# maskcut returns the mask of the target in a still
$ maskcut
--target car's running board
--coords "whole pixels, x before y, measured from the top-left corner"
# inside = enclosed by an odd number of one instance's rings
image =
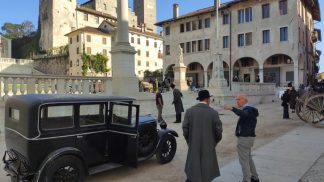
[[[104,164],[90,168],[89,171],[89,175],[91,175],[102,172],[107,171],[111,169],[117,168],[123,166],[122,164],[112,163],[107,163],[105,164]]]

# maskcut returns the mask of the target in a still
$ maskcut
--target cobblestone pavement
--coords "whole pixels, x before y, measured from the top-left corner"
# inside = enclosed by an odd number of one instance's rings
[[[324,152],[321,156],[303,176],[299,182],[323,182],[324,180]]]
[[[175,130],[179,134],[179,138],[177,138],[178,148],[174,159],[170,163],[162,165],[158,164],[154,156],[152,159],[140,163],[137,168],[122,167],[95,175],[93,176],[87,177],[86,181],[93,182],[130,182],[142,182],[146,181],[155,182],[160,182],[165,181],[176,182],[185,180],[185,175],[183,171],[187,153],[187,146],[183,137],[182,136],[181,124],[174,124],[175,116],[169,113],[164,113],[164,119],[168,122],[168,127]],[[257,137],[254,147],[254,151],[264,146],[279,138],[285,134],[299,127],[303,127],[305,125],[295,114],[291,114],[291,120],[282,120],[282,108],[279,102],[274,102],[256,106],[259,110],[260,114],[258,121],[256,132]],[[220,117],[223,123],[223,138],[216,148],[220,166],[224,167],[232,161],[236,159],[236,139],[234,134],[237,118],[233,113],[224,110],[216,106],[212,106],[219,111]],[[4,154],[5,146],[3,132],[0,135],[0,154]],[[308,172],[304,175],[303,180],[308,182],[307,174],[312,175],[311,171],[317,171],[317,162]],[[0,181],[3,182],[10,181],[3,170],[0,170]],[[196,103],[195,99],[196,95],[190,96],[191,101],[185,105],[185,109]],[[3,124],[3,106],[0,105],[0,124]],[[323,172],[323,162],[320,166]],[[172,107],[169,102],[169,106],[164,107]],[[311,149],[305,149],[306,152]],[[1,168],[4,166],[1,163]],[[239,181],[240,177],[236,180]]]

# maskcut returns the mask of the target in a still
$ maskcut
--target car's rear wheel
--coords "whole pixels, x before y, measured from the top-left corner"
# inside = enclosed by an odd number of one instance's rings
[[[138,152],[138,156],[140,157],[144,157],[149,155],[152,154],[157,144],[158,140],[158,133],[155,125],[151,124],[146,124],[148,125],[143,125],[139,127],[139,137]]]
[[[176,140],[174,136],[170,134],[166,134],[168,135],[161,141],[159,150],[157,151],[156,156],[157,159],[159,163],[164,164],[170,162],[174,157],[176,152],[177,146]]]
[[[80,159],[74,156],[64,156],[54,160],[46,166],[42,174],[41,181],[56,182],[83,182],[85,177],[85,173],[84,170],[83,165]]]

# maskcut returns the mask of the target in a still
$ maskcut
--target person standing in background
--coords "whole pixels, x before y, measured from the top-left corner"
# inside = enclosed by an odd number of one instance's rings
[[[288,108],[289,104],[288,106],[289,100],[289,91],[291,90],[287,89],[281,97],[282,102],[281,106],[283,107],[283,119],[289,119],[289,106]]]
[[[181,113],[184,112],[182,101],[182,98],[183,96],[179,89],[176,89],[174,84],[172,82],[171,87],[173,91],[173,100],[172,104],[174,104],[176,115],[176,121],[173,123],[181,123]]]
[[[158,122],[161,123],[159,122],[163,121],[162,115],[163,105],[163,98],[161,92],[162,88],[160,88],[156,94],[156,104],[158,112]]]

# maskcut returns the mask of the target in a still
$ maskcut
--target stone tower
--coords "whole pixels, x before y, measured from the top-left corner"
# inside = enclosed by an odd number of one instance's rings
[[[156,32],[156,26],[154,25],[156,22],[156,0],[134,0],[134,10],[136,17],[137,15],[137,20],[138,24],[145,24],[145,27],[155,32]]]
[[[117,10],[116,12],[117,6],[117,0],[95,0],[93,1],[94,5],[93,9],[97,10],[98,11],[106,13],[111,15],[117,17]]]
[[[75,20],[76,18],[76,14],[75,10],[77,5],[76,0],[39,0],[39,23],[41,34],[39,44],[42,50],[50,50],[56,47],[60,47],[60,46],[68,44],[68,39],[64,35],[76,29],[76,24]]]

